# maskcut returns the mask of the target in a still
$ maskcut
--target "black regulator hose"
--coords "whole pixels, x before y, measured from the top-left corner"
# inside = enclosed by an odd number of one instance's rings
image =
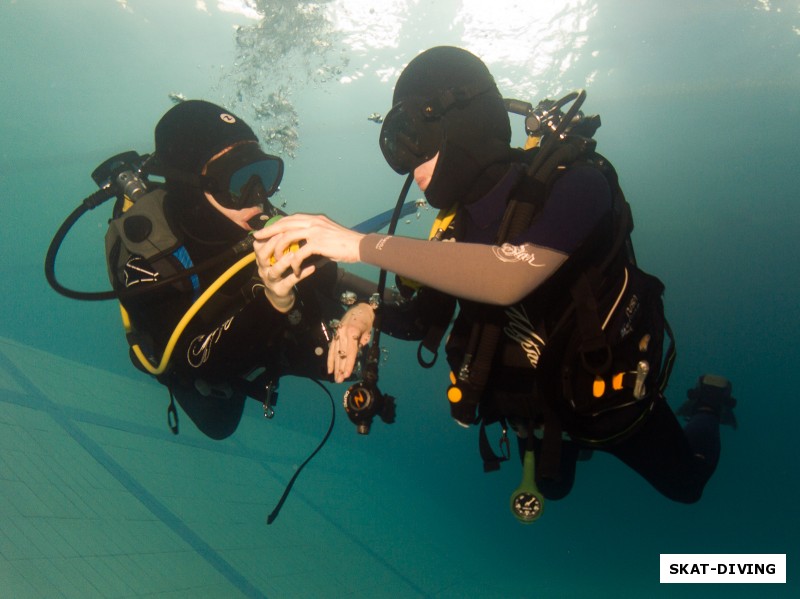
[[[411,185],[414,180],[413,173],[410,173],[407,178],[401,190],[387,230],[387,235],[394,235],[399,221],[400,215]],[[379,356],[379,344],[380,340],[382,315],[380,309],[378,309],[375,317],[372,346],[373,350],[371,353],[377,353]],[[386,285],[387,273],[385,269],[380,269],[377,291],[378,297],[382,303]],[[377,383],[377,364],[375,364],[376,371],[375,375]]]
[[[396,230],[407,195],[414,180],[413,173],[409,173],[400,193],[392,215],[390,223],[387,230],[387,235],[394,235]],[[385,269],[381,269],[380,272],[377,292],[382,300],[386,284],[387,272]]]
[[[67,288],[59,283],[55,274],[55,261],[61,246],[67,234],[77,221],[85,214],[116,195],[112,188],[103,188],[86,198],[66,219],[53,237],[45,258],[45,277],[53,290],[68,298],[85,301],[99,301],[115,299],[124,299],[150,293],[164,287],[189,278],[194,275],[231,260],[252,250],[253,238],[249,235],[239,243],[218,255],[188,269],[184,269],[173,275],[144,286],[127,289],[93,292],[79,291]]]
[[[68,232],[83,215],[90,210],[95,208],[116,195],[113,187],[109,186],[99,190],[86,198],[82,202],[66,219],[56,233],[51,242],[46,255],[44,268],[47,281],[56,292],[68,298],[82,300],[104,300],[114,299],[119,296],[115,291],[95,292],[83,292],[70,289],[63,286],[57,281],[55,274],[55,263],[58,252]]]
[[[327,442],[334,428],[336,411],[333,397],[329,390],[317,380],[313,380],[314,383],[321,387],[328,397],[330,401],[331,411],[331,417],[328,428],[323,438],[316,448],[308,457],[297,469],[287,485],[281,497],[272,512],[267,516],[266,521],[268,525],[273,523],[278,516],[296,481],[304,467],[314,458]]]
[[[345,409],[350,419],[357,427],[359,434],[367,434],[374,416],[379,415],[384,422],[389,423],[394,422],[394,397],[382,395],[377,386],[379,375],[378,371],[381,352],[380,347],[383,308],[382,303],[386,285],[387,271],[381,268],[377,288],[378,303],[373,324],[372,341],[363,360],[363,379],[351,386],[345,394]],[[410,186],[414,179],[413,173],[408,175],[396,203],[387,232],[391,236],[395,232]]]
[[[577,90],[567,95],[556,102],[553,109],[558,110],[571,101],[572,103],[571,107],[560,121],[555,131],[547,137],[528,168],[528,174],[533,178],[540,168],[553,152],[558,144],[563,140],[562,136],[577,114],[586,97],[586,90]]]

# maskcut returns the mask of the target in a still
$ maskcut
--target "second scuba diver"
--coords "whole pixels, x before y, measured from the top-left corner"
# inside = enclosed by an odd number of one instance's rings
[[[388,163],[398,174],[411,174],[431,205],[441,210],[440,226],[430,241],[349,231],[323,216],[294,214],[254,234],[257,260],[263,268],[272,254],[304,239],[307,243],[289,258],[296,273],[302,278],[301,262],[315,254],[342,262],[366,262],[415,281],[417,290],[407,309],[409,316],[438,310],[445,315],[439,326],[443,332],[451,322],[446,306],[457,299],[459,309],[445,347],[452,375],[448,395],[452,417],[464,426],[497,422],[515,429],[532,487],[534,477],[544,497],[563,498],[572,488],[576,461],[587,450],[599,449],[616,456],[672,501],[697,502],[719,459],[719,423],[734,424],[730,383],[722,377],[702,376],[680,413],[689,420],[683,429],[662,394],[674,354],[665,342],[671,335],[663,314],[661,281],[637,268],[630,241],[631,216],[610,163],[594,151],[593,135],[600,119],[580,121],[572,109],[560,120],[556,117],[579,93],[536,114],[544,129],[539,146],[525,152],[512,147],[508,107],[483,61],[459,47],[435,47],[414,58],[399,76],[394,92],[393,107],[383,121],[379,145]],[[512,495],[512,510],[522,522],[536,519],[542,508],[529,494]],[[339,382],[349,375],[349,365],[333,354],[330,368]],[[488,469],[495,467],[490,456],[483,455]],[[359,332],[344,325],[339,333]],[[429,335],[426,327],[416,338]]]

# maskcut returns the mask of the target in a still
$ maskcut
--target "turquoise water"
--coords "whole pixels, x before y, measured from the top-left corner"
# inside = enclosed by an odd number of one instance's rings
[[[224,9],[238,3],[141,0],[0,0],[1,103],[0,197],[2,276],[0,340],[0,597],[493,597],[788,596],[796,594],[798,542],[795,379],[800,329],[796,308],[800,276],[795,250],[800,224],[797,140],[800,106],[800,12],[796,2],[717,0],[698,2],[492,2],[489,10],[481,2],[329,2],[296,18],[259,3],[271,16],[264,21]],[[398,397],[398,422],[359,438],[337,404],[337,424],[328,447],[305,470],[279,519],[268,528],[264,522],[288,479],[324,433],[331,407],[322,392],[304,381],[285,380],[276,419],[265,422],[254,403],[235,437],[219,444],[204,440],[183,417],[181,435],[173,437],[165,427],[166,394],[132,369],[114,304],[70,301],[51,292],[42,275],[43,258],[54,230],[93,188],[89,174],[104,158],[128,149],[151,152],[153,126],[177,94],[231,105],[289,156],[281,196],[290,211],[322,212],[351,225],[391,206],[402,182],[382,161],[370,113],[387,111],[397,70],[418,51],[439,44],[461,44],[485,58],[507,95],[533,101],[583,86],[589,91],[584,110],[602,115],[598,149],[614,162],[635,215],[638,262],[667,283],[666,304],[680,351],[668,395],[675,406],[702,371],[727,375],[734,383],[739,430],[723,429],[721,463],[700,504],[672,505],[612,458],[600,454],[580,465],[575,489],[565,501],[549,503],[544,517],[532,527],[519,526],[508,513],[508,498],[520,475],[515,465],[484,476],[477,452],[477,434],[452,425],[444,402],[445,370],[420,371],[412,348],[387,340],[388,360],[381,372],[381,388]],[[787,553],[788,585],[659,585],[660,553]],[[76,225],[59,258],[59,280],[79,289],[103,289],[107,283],[101,245],[109,210],[103,206]],[[423,235],[432,215],[424,211],[400,228],[404,234]]]

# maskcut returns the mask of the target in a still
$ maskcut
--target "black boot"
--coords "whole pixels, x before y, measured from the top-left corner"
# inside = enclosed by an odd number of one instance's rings
[[[696,414],[702,412],[714,414],[719,418],[721,424],[737,428],[737,422],[733,410],[737,403],[736,399],[731,395],[732,385],[729,380],[724,377],[710,374],[706,374],[699,377],[696,387],[687,391],[687,399],[681,407],[677,410],[676,414],[688,420]]]

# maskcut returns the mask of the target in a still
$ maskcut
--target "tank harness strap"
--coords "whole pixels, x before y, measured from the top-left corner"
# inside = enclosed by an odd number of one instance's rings
[[[600,375],[606,372],[611,365],[612,359],[611,349],[607,340],[600,318],[597,302],[587,275],[582,273],[570,289],[571,296],[575,305],[576,325],[579,331],[581,341],[578,349],[584,367],[593,374]]]
[[[427,322],[425,337],[421,340],[417,350],[418,363],[425,368],[430,368],[435,365],[438,355],[438,351],[442,340],[451,323],[456,306],[456,298],[432,289],[428,288],[420,291],[421,294],[417,301],[423,301],[424,317]],[[425,360],[422,353],[423,349],[431,353],[433,357],[429,360]]]
[[[589,372],[600,375],[610,367],[612,356],[600,315],[594,291],[600,286],[603,278],[613,263],[620,259],[623,246],[628,245],[629,235],[633,228],[630,206],[618,186],[613,190],[615,218],[614,227],[614,239],[606,256],[600,265],[586,269],[577,279],[570,289],[578,328],[581,336],[581,343],[578,349],[583,363]],[[634,263],[633,256],[627,256],[627,263]],[[568,315],[569,310],[556,327],[560,326]],[[612,171],[612,179],[616,183],[616,174]],[[592,237],[598,236],[596,231]]]
[[[664,322],[664,329],[670,341],[663,360],[662,368],[657,381],[657,390],[659,395],[663,394],[668,384],[677,354],[676,346],[673,332],[668,322],[665,317]]]
[[[194,267],[192,260],[185,246],[182,245],[172,253],[172,256],[180,262],[184,269],[188,270]],[[199,296],[201,291],[199,278],[197,274],[194,274],[189,278],[195,300]]]
[[[594,140],[569,137],[553,149],[549,156],[537,156],[534,164],[540,164],[535,170],[529,169],[526,177],[522,178],[507,206],[496,241],[500,245],[524,232],[530,225],[538,209],[546,199],[552,175],[560,165],[572,163],[584,153],[593,150]],[[501,322],[485,319],[474,327],[469,344],[475,351],[468,351],[466,355],[459,374],[460,384],[465,392],[464,399],[457,404],[451,403],[451,412],[454,418],[464,423],[476,421],[475,412],[485,389],[502,334]],[[466,399],[474,403],[474,409],[471,418],[467,411],[470,407]]]
[[[628,239],[633,226],[630,207],[616,181],[616,173],[606,160],[598,155],[599,166],[610,181],[614,195],[614,239],[605,258],[601,264],[582,273],[571,289],[573,303],[555,327],[560,327],[570,315],[577,311],[576,317],[583,341],[581,348],[582,358],[587,360],[590,354],[602,359],[593,366],[601,370],[610,367],[612,357],[610,348],[600,320],[597,302],[592,289],[597,287],[612,264],[621,258],[625,246],[628,261],[635,262]],[[498,237],[498,243],[514,238],[528,228],[538,208],[546,197],[552,175],[560,165],[573,163],[582,156],[592,154],[595,146],[594,139],[578,138],[556,148],[551,157],[542,162],[538,171],[531,173],[509,202]],[[469,340],[473,348],[461,369],[466,370],[469,376],[467,385],[463,385],[466,399],[471,399],[477,406],[483,393],[502,332],[500,325],[485,320]],[[542,478],[556,479],[560,470],[563,425],[551,401],[542,401],[541,406],[544,430],[539,459],[539,471]],[[484,455],[485,431],[482,424],[480,445],[486,471],[498,468],[500,462]],[[464,422],[466,405],[459,405],[459,420]],[[451,413],[454,406],[451,402]],[[466,362],[474,356],[470,363]]]
[[[562,441],[563,439],[561,421],[549,401],[543,401],[542,405],[544,425],[543,436],[540,455],[538,461],[540,476],[547,479],[553,480],[557,479],[560,469]]]
[[[424,316],[426,333],[418,345],[417,354],[418,363],[424,368],[430,368],[434,366],[438,358],[438,350],[445,335],[452,321],[457,302],[454,297],[430,288],[421,289],[418,284],[410,282],[418,291],[416,301],[422,302],[421,312]],[[429,234],[429,240],[436,242],[440,242],[453,236],[457,207],[454,206],[447,210],[441,210],[434,221]],[[424,359],[422,350],[426,350],[433,356],[429,359]]]

